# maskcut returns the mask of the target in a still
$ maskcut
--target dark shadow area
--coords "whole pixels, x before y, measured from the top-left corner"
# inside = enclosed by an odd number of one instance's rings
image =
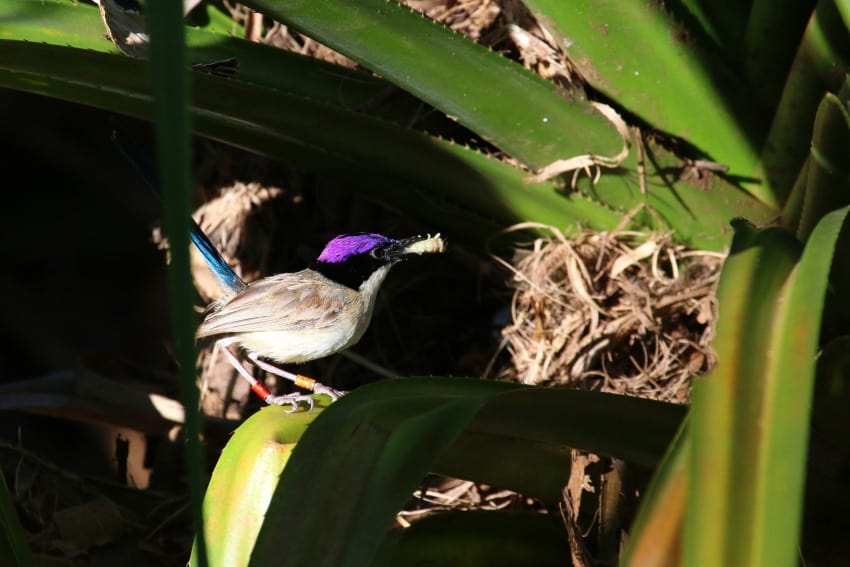
[[[100,376],[121,383],[128,374],[108,369],[130,367],[134,387],[144,383],[165,397],[178,398],[171,353],[165,255],[152,241],[152,231],[161,221],[161,204],[110,140],[117,121],[110,113],[34,95],[0,89],[0,115],[6,134],[7,177],[21,180],[9,186],[0,231],[4,259],[0,284],[7,299],[3,313],[0,371],[3,384],[40,379],[52,373],[86,370],[92,358]],[[380,294],[372,324],[354,352],[399,375],[482,375],[496,348],[497,334],[492,331],[494,315],[510,300],[501,275],[446,234],[450,253],[404,262],[393,269]],[[202,190],[230,180],[259,181],[282,187],[287,199],[275,206],[284,213],[272,236],[267,274],[306,268],[333,235],[368,230],[398,237],[439,231],[359,196],[341,183],[214,142],[198,139],[195,145],[197,178],[196,205],[209,197]],[[112,481],[124,466],[116,453],[118,436],[127,434],[107,424],[94,424],[24,412],[0,412],[0,438],[18,451],[29,452],[67,472]],[[182,493],[179,439],[162,433],[130,438],[131,454],[159,486]],[[342,389],[351,389],[382,377],[340,355],[298,366],[295,370]],[[120,122],[145,140],[151,136],[149,124],[121,117]],[[210,435],[208,466],[212,466],[226,436]],[[246,409],[249,413],[262,404],[253,398]],[[140,477],[120,480],[140,486]],[[139,443],[146,445],[139,458]]]

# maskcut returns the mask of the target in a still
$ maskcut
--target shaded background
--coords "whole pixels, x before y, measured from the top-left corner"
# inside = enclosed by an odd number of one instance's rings
[[[47,98],[0,89],[0,116],[9,144],[4,153],[8,177],[21,180],[9,185],[0,230],[3,259],[1,281],[3,298],[0,373],[3,383],[37,379],[83,367],[93,367],[114,380],[128,374],[156,385],[163,394],[178,398],[171,357],[165,255],[152,241],[152,232],[162,216],[159,202],[110,140],[116,121],[111,114]],[[423,257],[397,266],[384,285],[369,332],[352,350],[401,375],[482,375],[498,346],[498,330],[493,326],[510,302],[502,282],[504,276],[484,260],[468,254],[448,234],[449,253],[438,257]],[[375,231],[398,237],[438,231],[367,201],[320,177],[289,169],[277,162],[242,153],[217,144],[201,141],[196,144],[197,174],[205,188],[230,179],[271,183],[283,189],[283,198],[274,205],[280,216],[271,239],[270,272],[304,269],[330,237],[343,232]],[[42,454],[63,468],[83,473],[115,474],[114,431],[89,424],[19,412],[1,412],[0,433],[7,441]],[[298,371],[347,390],[380,377],[339,355],[297,367]],[[121,119],[119,125],[144,138],[151,132],[148,124]],[[259,406],[258,400],[252,400],[248,412]]]

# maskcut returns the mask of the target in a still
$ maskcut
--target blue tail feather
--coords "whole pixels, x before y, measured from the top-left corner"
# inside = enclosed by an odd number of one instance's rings
[[[212,272],[224,289],[231,292],[237,292],[247,287],[245,283],[225,260],[198,224],[193,218],[191,222],[190,239],[199,251]],[[161,183],[155,167],[149,157],[144,151],[131,137],[115,132],[113,138],[119,148],[134,166],[142,177],[157,195],[161,197]]]
[[[245,283],[236,273],[221,255],[194,219],[191,219],[192,225],[190,233],[190,238],[203,257],[212,272],[224,288],[231,292],[236,292],[240,291],[246,287]]]

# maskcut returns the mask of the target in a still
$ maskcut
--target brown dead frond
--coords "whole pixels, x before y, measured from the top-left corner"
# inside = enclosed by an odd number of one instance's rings
[[[688,399],[691,378],[710,369],[714,362],[710,342],[714,319],[713,296],[722,260],[721,254],[689,250],[673,242],[669,235],[622,231],[610,233],[583,232],[569,239],[556,228],[546,227],[552,234],[551,238],[538,238],[514,265],[512,323],[502,330],[504,343],[513,357],[510,366],[501,370],[500,377],[528,384],[565,385],[683,403]]]

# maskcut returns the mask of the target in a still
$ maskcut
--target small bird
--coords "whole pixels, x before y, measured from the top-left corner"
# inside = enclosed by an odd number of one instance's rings
[[[291,405],[290,412],[296,410],[303,401],[312,409],[314,401],[311,395],[296,393],[276,397],[244,367],[232,347],[237,346],[245,350],[249,359],[263,370],[292,381],[298,386],[315,393],[325,393],[335,400],[343,394],[305,376],[286,371],[268,362],[283,364],[304,362],[332,355],[357,343],[370,323],[377,293],[392,266],[410,256],[445,252],[446,244],[439,234],[412,237],[399,240],[373,233],[342,234],[329,241],[311,267],[297,272],[279,274],[248,283],[244,282],[222,256],[195,220],[191,220],[190,237],[226,295],[209,305],[196,338],[216,337],[215,346],[250,384],[253,391],[269,404]],[[151,158],[132,137],[115,131],[112,139],[156,194],[160,194],[160,180]]]
[[[444,252],[446,242],[439,236],[419,236],[398,240],[374,233],[343,234],[330,240],[311,267],[297,272],[277,274],[246,285],[226,263],[197,224],[193,224],[192,239],[223,286],[229,293],[211,305],[197,332],[197,338],[218,337],[215,344],[237,371],[251,384],[252,390],[269,404],[290,404],[294,412],[303,401],[313,408],[312,395],[296,393],[276,397],[243,366],[232,347],[237,346],[245,350],[249,359],[263,370],[292,381],[299,387],[337,399],[343,394],[305,376],[288,372],[266,361],[282,364],[306,362],[334,354],[357,343],[370,323],[377,293],[392,266],[411,255]]]

